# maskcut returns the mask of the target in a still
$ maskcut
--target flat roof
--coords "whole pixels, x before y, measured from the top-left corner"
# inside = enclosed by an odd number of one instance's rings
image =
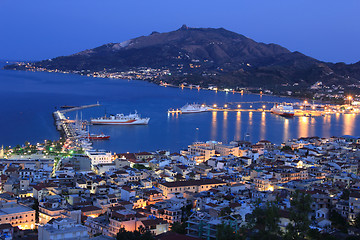
[[[166,187],[180,187],[187,186],[202,185],[219,184],[225,184],[225,182],[217,179],[203,179],[199,180],[194,180],[184,181],[166,182],[160,184],[163,185]]]

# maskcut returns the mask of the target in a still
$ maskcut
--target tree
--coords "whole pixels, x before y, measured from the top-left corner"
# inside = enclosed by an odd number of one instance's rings
[[[279,239],[282,235],[279,225],[280,218],[279,214],[279,210],[276,203],[267,203],[265,207],[257,206],[249,217],[249,226],[251,230],[256,230],[251,239],[265,239],[269,240],[274,239]]]
[[[174,222],[171,226],[171,231],[181,234],[185,234],[187,233],[186,228],[187,224],[184,220],[183,222]]]
[[[281,149],[281,151],[292,151],[292,148],[291,147],[286,145],[287,146],[283,146]]]
[[[235,230],[230,224],[223,223],[217,225],[216,239],[219,240],[238,240],[245,239],[245,237],[244,237],[237,232]]]
[[[134,163],[133,168],[140,170],[145,169],[151,170],[151,169],[146,167],[142,164],[135,164]]]
[[[121,228],[116,237],[116,240],[155,240],[154,236],[148,231],[143,228],[139,228],[139,232],[138,230],[136,230],[133,232],[128,231],[123,228]]]
[[[331,226],[338,229],[343,232],[346,233],[347,233],[348,225],[347,220],[340,215],[339,213],[334,210],[330,212],[329,220],[332,222]]]
[[[291,223],[289,223],[287,227],[287,231],[285,235],[285,239],[298,240],[302,240],[307,236],[310,229],[310,225],[309,214],[311,211],[311,204],[312,200],[310,195],[302,193],[297,191],[292,195],[291,204],[290,217]]]

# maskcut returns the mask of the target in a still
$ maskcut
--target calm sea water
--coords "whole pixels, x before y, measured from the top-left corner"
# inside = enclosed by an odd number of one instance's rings
[[[115,152],[128,152],[148,151],[160,149],[175,151],[185,148],[194,141],[218,140],[227,143],[233,140],[249,140],[253,142],[264,139],[279,143],[291,138],[314,136],[326,137],[348,135],[360,136],[360,117],[352,114],[337,115],[310,118],[304,117],[297,117],[288,119],[268,113],[254,112],[211,112],[183,115],[167,115],[168,108],[179,108],[186,104],[195,102],[200,103],[223,105],[228,102],[275,101],[279,102],[296,100],[269,96],[247,95],[191,89],[167,88],[141,81],[118,80],[94,78],[68,74],[13,71],[0,70],[0,107],[1,111],[0,126],[0,145],[11,146],[29,141],[32,143],[41,142],[45,139],[58,139],[59,135],[53,124],[52,112],[58,107],[64,105],[80,105],[93,104],[99,101],[103,106],[84,110],[78,113],[79,118],[88,119],[112,113],[122,113],[127,114],[136,110],[143,116],[151,118],[148,126],[90,126],[91,133],[103,133],[111,135],[111,140],[94,142],[94,148],[105,149]],[[252,108],[260,108],[262,104],[254,104]],[[74,118],[76,113],[70,113],[69,117]],[[242,107],[249,107],[251,104],[242,104]],[[271,108],[272,104],[267,104],[265,108]]]

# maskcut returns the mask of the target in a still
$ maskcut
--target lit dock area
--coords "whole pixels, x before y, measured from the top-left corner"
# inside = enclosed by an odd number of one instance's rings
[[[59,131],[63,134],[65,138],[69,139],[73,139],[78,137],[78,135],[74,128],[74,121],[70,120],[65,117],[65,113],[73,111],[75,111],[88,108],[100,106],[100,103],[95,103],[97,104],[85,105],[64,110],[60,110],[53,112],[53,115],[58,132]]]

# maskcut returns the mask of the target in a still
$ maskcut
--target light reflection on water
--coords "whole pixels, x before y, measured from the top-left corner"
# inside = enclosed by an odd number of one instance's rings
[[[344,118],[343,125],[343,135],[353,135],[355,126],[355,119],[356,115],[354,114],[343,114],[343,120]]]
[[[211,139],[214,140],[216,139],[223,142],[228,143],[233,140],[242,140],[246,139],[246,134],[250,133],[250,139],[246,140],[257,141],[263,139],[272,140],[268,137],[281,135],[281,142],[293,138],[318,136],[321,137],[329,137],[334,135],[338,136],[347,135],[356,135],[356,124],[357,116],[354,114],[338,114],[313,117],[300,117],[286,118],[269,113],[263,112],[242,112],[238,111],[232,112],[225,111],[222,113],[215,112],[212,112],[211,129]],[[217,119],[217,114],[223,114],[222,119]],[[222,139],[217,138],[217,133],[221,133]],[[277,127],[275,127],[274,121],[277,121]]]
[[[236,116],[236,121],[235,136],[235,140],[238,140],[239,141],[241,137],[241,112],[239,111],[237,111]]]
[[[266,137],[265,138],[266,134],[266,113],[264,112],[262,112],[261,115],[260,131],[260,139],[265,139]]]
[[[221,141],[228,142],[228,111],[224,111],[223,114],[223,125],[222,138],[223,140]]]
[[[299,127],[298,125],[299,131],[298,136],[301,137],[308,137],[309,135],[309,117],[302,116],[304,117],[299,117]]]
[[[211,140],[216,140],[217,138],[217,111],[213,111],[212,114],[211,129]]]

